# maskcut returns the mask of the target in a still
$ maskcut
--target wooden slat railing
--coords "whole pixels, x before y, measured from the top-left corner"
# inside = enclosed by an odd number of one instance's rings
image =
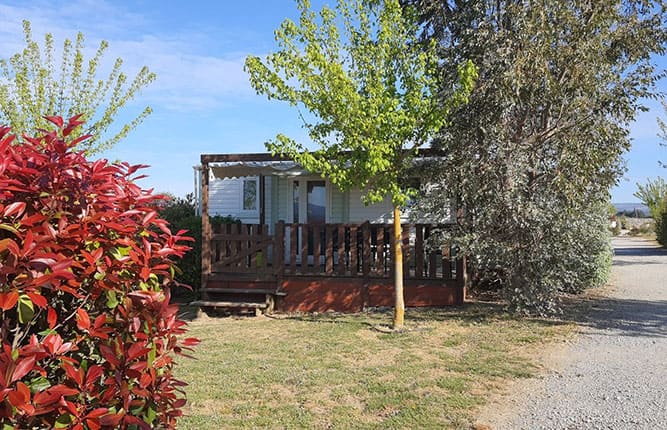
[[[233,224],[223,224],[215,227],[211,240],[211,254],[212,272],[228,272],[241,273],[272,274],[280,267],[275,264],[282,260],[269,261],[272,255],[277,256],[273,248],[277,248],[279,256],[281,247],[274,247],[276,237],[269,235],[268,225],[231,223]]]
[[[289,224],[280,222],[275,225],[274,235],[269,235],[268,225],[248,224],[228,224],[216,227],[211,242],[212,272],[252,273],[282,277],[289,276],[306,276],[384,278],[393,277],[393,224]],[[450,245],[438,249],[430,249],[428,241],[435,227],[428,224],[404,224],[402,239],[404,279],[447,280],[458,279],[463,273],[461,260]]]

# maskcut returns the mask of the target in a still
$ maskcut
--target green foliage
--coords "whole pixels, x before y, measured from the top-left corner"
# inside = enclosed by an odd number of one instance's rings
[[[653,222],[645,222],[637,226],[632,226],[629,231],[627,235],[634,236],[643,236],[650,235],[655,233],[656,224]]]
[[[656,222],[655,228],[657,241],[664,247],[667,247],[667,201],[666,203],[660,217]]]
[[[658,135],[661,139],[660,145],[667,146],[667,123],[663,119],[659,118],[657,119],[660,131]],[[667,102],[662,101],[663,110],[667,115]],[[667,168],[667,163],[660,161],[659,162],[663,167]]]
[[[189,286],[192,292],[190,295],[183,289],[176,297],[191,295],[197,297],[201,280],[201,248],[202,232],[201,217],[196,214],[196,210],[193,194],[189,194],[184,198],[171,198],[161,203],[159,211],[160,217],[166,220],[169,224],[171,229],[176,231],[183,230],[187,231],[187,234],[194,239],[190,250],[186,252],[179,264],[178,270],[175,275],[175,280],[180,283]]]
[[[121,109],[138,94],[141,89],[156,79],[154,74],[144,66],[130,82],[121,69],[123,59],[117,58],[108,76],[102,79],[97,76],[100,63],[108,47],[108,42],[102,41],[94,56],[86,62],[84,58],[84,36],[79,32],[75,42],[65,38],[62,59],[59,64],[55,57],[53,35],[46,33],[43,48],[32,38],[30,23],[24,20],[24,29],[26,46],[22,52],[15,54],[8,59],[0,59],[0,124],[8,125],[17,130],[48,129],[44,115],[69,117],[80,114],[89,125],[87,129],[74,130],[74,138],[84,134],[91,135],[89,139],[81,142],[78,146],[89,154],[102,151],[114,145],[136,127],[152,112],[148,106],[131,121],[118,129],[106,134]]]
[[[176,290],[173,296],[181,300],[192,298],[198,298],[200,289],[201,277],[202,225],[201,216],[197,215],[194,196],[191,192],[182,199],[165,194],[167,198],[159,203],[159,216],[168,222],[171,229],[175,231],[186,230],[188,235],[194,239],[189,250],[184,255],[180,261],[175,276],[177,282],[191,288],[187,291],[183,290]],[[209,218],[214,231],[218,226],[241,221],[230,216],[215,216]]]
[[[412,8],[401,9],[398,0],[376,1],[338,1],[335,10],[325,7],[317,14],[311,10],[308,0],[297,0],[300,22],[285,20],[275,34],[280,50],[271,54],[263,61],[253,56],[247,57],[246,66],[252,86],[260,93],[304,109],[310,113],[301,115],[310,138],[320,147],[313,152],[281,133],[267,146],[272,153],[286,154],[310,171],[319,173],[342,189],[358,187],[365,191],[365,202],[377,202],[390,195],[395,205],[402,206],[408,197],[400,182],[409,161],[437,130],[446,125],[447,114],[452,107],[465,102],[476,75],[476,69],[470,62],[458,61],[456,77],[446,83],[454,89],[448,98],[438,100],[437,46],[435,42],[420,44],[416,38],[418,29]]]
[[[635,118],[644,97],[656,97],[659,75],[650,57],[664,53],[667,36],[664,7],[658,2],[644,0],[588,2],[554,0],[525,2],[484,0],[464,2],[429,2],[417,0],[407,2],[419,6],[426,40],[438,40],[445,83],[458,73],[454,66],[463,57],[476,63],[480,77],[470,97],[470,102],[451,110],[451,124],[439,137],[435,145],[447,154],[433,176],[443,192],[430,194],[430,207],[436,211],[454,198],[465,207],[459,240],[465,252],[472,256],[478,270],[498,273],[513,308],[542,314],[556,310],[556,291],[582,286],[592,278],[587,262],[605,260],[602,242],[608,240],[606,220],[608,192],[623,172],[622,156],[630,146],[628,126]],[[585,214],[595,214],[596,221],[569,226],[567,222]],[[580,247],[577,242],[592,239],[595,247]]]
[[[646,184],[637,184],[637,191],[633,194],[643,203],[649,207],[651,217],[657,222],[665,207],[667,200],[667,183],[660,176],[654,180],[647,180]]]

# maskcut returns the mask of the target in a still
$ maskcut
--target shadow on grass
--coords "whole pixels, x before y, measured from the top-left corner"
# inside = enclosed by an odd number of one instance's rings
[[[405,319],[406,329],[410,330],[419,325],[431,322],[457,321],[465,325],[482,325],[491,324],[495,321],[524,321],[528,320],[544,326],[555,326],[568,324],[572,321],[552,318],[538,318],[508,313],[504,304],[500,302],[470,301],[461,306],[451,306],[440,308],[406,308]],[[392,321],[393,309],[389,308],[382,308],[354,314],[329,313],[289,315],[282,318],[291,320],[314,323],[353,324],[367,326],[376,330],[378,325],[385,325],[390,326]]]

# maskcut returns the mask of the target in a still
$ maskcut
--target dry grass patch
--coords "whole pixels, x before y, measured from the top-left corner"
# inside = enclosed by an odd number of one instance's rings
[[[539,369],[534,357],[546,344],[561,341],[573,333],[575,325],[550,320],[514,318],[503,314],[497,304],[473,304],[459,309],[429,310],[409,310],[407,314],[407,331],[400,333],[382,333],[373,327],[389,322],[391,314],[378,312],[349,315],[311,315],[274,318],[196,318],[190,325],[190,334],[203,340],[196,353],[197,360],[181,360],[177,369],[180,377],[191,385],[187,388],[189,403],[179,427],[185,429],[254,428],[357,428],[361,429],[388,428],[469,428],[474,410],[500,389],[507,380],[531,376]]]

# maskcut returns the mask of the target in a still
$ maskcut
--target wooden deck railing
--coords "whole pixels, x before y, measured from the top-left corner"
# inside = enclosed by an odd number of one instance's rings
[[[217,227],[211,239],[212,272],[254,273],[259,276],[308,276],[386,278],[393,276],[394,261],[393,240],[393,224],[289,224],[277,222],[272,236],[267,225],[247,224],[228,224]],[[428,239],[435,226],[428,224],[404,224],[402,228],[403,272],[406,279],[443,280],[458,279],[462,274],[462,262],[451,245],[432,250],[428,245]]]

